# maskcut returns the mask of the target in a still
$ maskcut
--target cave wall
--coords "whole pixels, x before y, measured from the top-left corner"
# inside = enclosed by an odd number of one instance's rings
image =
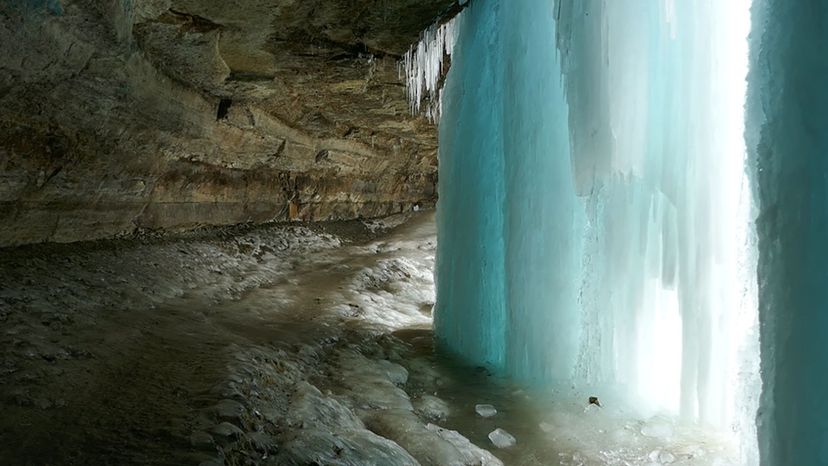
[[[380,216],[436,202],[436,129],[424,118],[410,116],[396,61],[429,25],[453,4],[453,0],[372,0],[346,1],[244,0],[232,3],[203,0],[1,0],[0,11],[0,246],[47,241],[66,242],[127,234],[140,229],[184,229],[198,226],[286,220],[320,220]]]

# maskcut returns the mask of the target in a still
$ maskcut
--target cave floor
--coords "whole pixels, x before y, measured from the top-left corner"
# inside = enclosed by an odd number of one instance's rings
[[[71,245],[46,245],[0,251],[0,323],[0,401],[0,464],[230,464],[319,465],[474,464],[718,464],[722,446],[700,433],[668,419],[634,420],[616,411],[589,409],[578,394],[550,397],[525,391],[478,368],[465,367],[434,350],[430,326],[434,295],[433,276],[436,235],[432,212],[382,221],[308,226],[285,226],[214,232],[174,239],[153,237]],[[503,428],[519,439],[512,448],[496,449],[487,436],[496,428]],[[476,403],[494,404],[499,414],[486,419],[474,414]]]

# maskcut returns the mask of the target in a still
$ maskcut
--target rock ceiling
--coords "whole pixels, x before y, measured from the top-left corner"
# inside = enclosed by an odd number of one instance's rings
[[[382,215],[436,201],[436,129],[425,118],[411,116],[397,69],[398,59],[427,27],[453,6],[454,0],[29,0],[0,4],[0,214],[0,245],[45,241],[70,241],[111,236],[141,229],[180,229],[200,225],[296,219],[330,219]]]

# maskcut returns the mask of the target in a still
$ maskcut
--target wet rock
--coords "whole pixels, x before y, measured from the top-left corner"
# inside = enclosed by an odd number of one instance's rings
[[[252,446],[258,451],[264,453],[271,453],[277,451],[277,443],[274,437],[264,432],[248,432],[246,437]]]
[[[364,429],[334,432],[312,429],[296,431],[282,446],[278,455],[268,464],[281,465],[296,464],[305,465],[309,464],[358,466],[365,465],[400,466],[417,466],[421,464],[398,444]]]
[[[381,360],[377,362],[380,367],[386,373],[388,377],[394,384],[401,385],[405,384],[408,380],[409,375],[407,370],[402,366],[387,360]]]
[[[226,399],[233,398],[243,399],[245,397],[242,393],[238,388],[238,383],[232,382],[224,382],[226,383],[221,383],[215,386],[211,389],[210,393],[217,396],[225,397]]]
[[[314,386],[306,382],[300,382],[297,387],[296,393],[291,397],[289,410],[286,417],[289,425],[309,428],[313,427],[320,428],[324,426],[330,429],[361,429],[365,427],[352,411],[335,399],[325,396]]]
[[[437,385],[437,381],[440,377],[439,373],[431,362],[424,358],[415,358],[407,361],[406,364],[410,372],[410,376],[413,382],[419,385],[430,386]]]
[[[221,420],[234,421],[239,420],[245,412],[245,407],[240,403],[236,401],[228,399],[224,399],[215,405],[212,409],[216,416]]]
[[[36,407],[43,410],[47,410],[52,408],[54,407],[54,403],[50,399],[46,398],[39,398],[34,400],[34,403]]]
[[[427,424],[427,429],[436,433],[443,439],[453,445],[464,457],[465,464],[484,466],[503,466],[502,462],[490,452],[474,444],[458,432],[440,427],[433,424]]]
[[[228,422],[223,422],[218,424],[211,429],[211,433],[212,433],[218,438],[225,440],[230,440],[235,439],[239,437],[243,434],[242,430],[238,427]]]
[[[430,395],[422,395],[413,402],[415,409],[420,415],[429,420],[434,421],[444,420],[450,415],[450,409],[447,403],[438,397]]]
[[[353,351],[348,351],[339,355],[340,359],[338,365],[342,375],[341,383],[345,388],[345,393],[349,399],[353,400],[354,406],[361,409],[399,409],[413,411],[413,407],[407,393],[394,384],[385,370],[373,361]]]
[[[189,438],[190,444],[195,448],[205,450],[209,450],[214,448],[215,444],[213,439],[211,435],[205,432],[201,431],[195,431]]]
[[[422,464],[435,465],[481,465],[480,457],[468,449],[463,451],[445,438],[438,428],[432,428],[423,424],[413,413],[403,410],[382,410],[374,412],[365,422],[368,428],[378,434],[394,441],[404,448]],[[466,446],[473,446],[469,441]],[[500,464],[484,462],[483,464]]]

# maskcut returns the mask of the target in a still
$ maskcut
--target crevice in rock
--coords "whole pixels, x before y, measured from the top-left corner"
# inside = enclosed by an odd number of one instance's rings
[[[232,99],[224,98],[220,100],[217,111],[217,121],[227,119],[230,107],[232,106]]]
[[[321,150],[316,154],[315,159],[317,163],[328,159],[330,154],[328,150]]]

